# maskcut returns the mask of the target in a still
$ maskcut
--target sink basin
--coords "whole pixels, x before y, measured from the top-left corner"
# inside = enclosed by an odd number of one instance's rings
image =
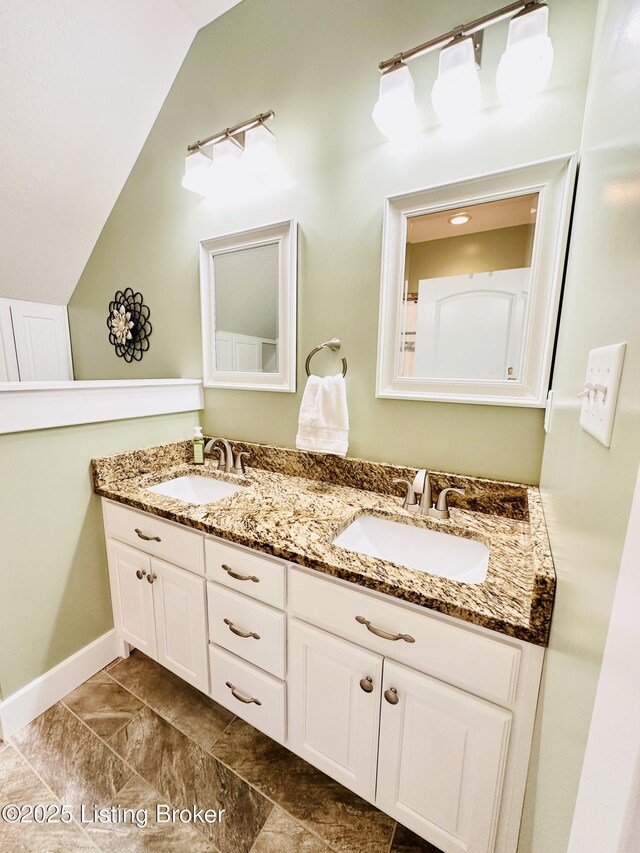
[[[376,517],[364,515],[358,518],[333,540],[333,544],[344,549],[395,563],[411,569],[465,583],[476,584],[483,582],[487,574],[489,550],[482,542]]]
[[[187,475],[163,482],[147,489],[153,492],[196,505],[211,503],[230,496],[245,488],[225,481],[197,475]]]

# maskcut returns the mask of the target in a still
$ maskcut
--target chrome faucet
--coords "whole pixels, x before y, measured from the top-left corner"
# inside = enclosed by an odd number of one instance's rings
[[[456,488],[443,488],[438,496],[437,503],[433,505],[430,473],[425,469],[420,469],[415,476],[413,483],[403,479],[394,479],[393,483],[402,483],[408,486],[403,505],[403,509],[411,511],[418,511],[421,515],[434,517],[447,520],[450,516],[447,495],[452,492],[460,494],[465,494],[464,490]]]
[[[208,441],[204,449],[204,453],[211,453],[216,449],[219,454],[218,468],[224,467],[224,471],[228,474],[232,472],[234,462],[232,449],[230,443],[225,438],[216,438]]]

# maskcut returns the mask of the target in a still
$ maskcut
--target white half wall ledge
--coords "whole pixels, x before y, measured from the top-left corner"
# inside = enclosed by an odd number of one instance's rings
[[[0,384],[0,434],[11,433],[184,412],[198,411],[204,408],[202,381],[198,379],[150,379],[139,380],[48,382],[20,382]]]

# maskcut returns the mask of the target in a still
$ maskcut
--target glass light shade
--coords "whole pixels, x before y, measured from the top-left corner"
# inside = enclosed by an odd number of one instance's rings
[[[272,184],[278,181],[283,175],[283,168],[277,154],[277,146],[275,137],[268,128],[261,124],[245,133],[245,146],[242,155],[242,162],[251,176],[262,183]]]
[[[506,49],[499,62],[496,81],[498,94],[503,105],[520,105],[533,99],[544,87],[548,81],[553,63],[553,46],[548,34],[548,6],[542,5],[516,16],[510,22]]]
[[[438,76],[433,86],[431,96],[434,109],[438,117],[445,125],[462,128],[468,125],[480,108],[481,100],[481,87],[475,57],[473,41],[472,37],[465,37],[442,49],[440,54]]]
[[[401,64],[381,76],[380,83],[379,96],[372,113],[373,120],[380,131],[387,139],[404,141],[417,135],[420,127],[418,114],[414,94],[414,84],[409,70],[406,65]]]
[[[200,151],[196,151],[186,156],[185,162],[185,172],[181,182],[183,187],[200,195],[206,196],[210,189],[212,160],[207,155]]]
[[[242,149],[227,137],[220,142],[214,144],[211,168],[211,186],[208,194],[214,201],[224,203],[234,200],[246,191],[247,176],[242,164]]]

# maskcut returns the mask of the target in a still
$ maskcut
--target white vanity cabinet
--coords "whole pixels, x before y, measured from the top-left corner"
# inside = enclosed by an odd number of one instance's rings
[[[427,676],[385,659],[382,692],[377,794],[375,802],[378,807],[435,845],[445,853],[489,853],[493,848],[508,746],[512,714],[508,711]]]
[[[292,618],[289,628],[289,745],[296,753],[367,800],[374,801],[376,784],[376,767],[378,748],[378,731],[383,658],[379,655]]]
[[[222,705],[280,743],[286,743],[286,647],[287,615],[285,611],[287,564],[281,560],[264,555],[250,549],[208,537],[205,542],[209,628],[211,676],[211,696]]]
[[[380,808],[446,853],[513,853],[516,847],[544,649],[293,565],[288,572],[289,645],[288,650],[288,748]]]
[[[207,647],[206,582],[204,578],[150,554],[149,550],[162,553],[164,541],[170,554],[174,546],[174,537],[192,536],[202,552],[203,544],[201,536],[121,506],[104,502],[104,515],[107,538],[107,550],[115,627],[121,640],[138,649],[202,691],[209,691],[209,673]],[[194,553],[194,542],[184,552],[191,558]],[[139,541],[139,547],[130,547],[129,541]]]
[[[445,853],[516,853],[544,649],[434,611],[275,558],[107,500],[103,501],[115,624],[120,640],[144,652],[236,714],[376,806]]]

